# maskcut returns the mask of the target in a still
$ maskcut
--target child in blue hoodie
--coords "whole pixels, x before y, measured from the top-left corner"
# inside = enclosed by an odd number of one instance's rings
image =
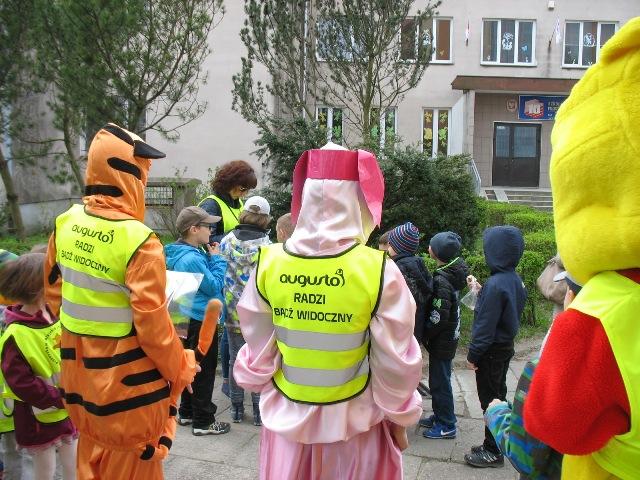
[[[519,329],[521,315],[524,309],[526,293],[523,283],[515,270],[522,256],[524,249],[524,241],[520,230],[512,226],[496,226],[486,229],[483,235],[483,245],[485,260],[491,274],[480,291],[474,311],[474,319],[472,327],[472,336],[467,357],[468,366],[475,371],[479,402],[484,413],[494,397],[505,401],[507,391],[506,376],[510,360],[514,353],[514,339]],[[498,467],[504,465],[504,459],[489,429],[485,427],[485,437],[483,445],[472,447],[471,452],[465,455],[465,461],[470,465],[477,467]]]
[[[190,318],[185,348],[193,349],[197,347],[200,330],[208,301],[212,298],[219,298],[223,303],[222,290],[227,263],[218,253],[218,246],[209,244],[210,231],[221,218],[211,215],[199,207],[191,206],[183,209],[178,216],[176,226],[181,235],[179,240],[165,247],[167,269],[177,271],[203,274],[203,278],[191,307],[184,311]],[[218,354],[218,340],[216,331],[211,347],[200,363],[201,371],[197,373],[192,384],[193,394],[185,389],[182,394],[179,410],[178,424],[183,425],[192,424],[192,432],[195,436],[224,434],[230,431],[230,423],[216,421],[215,416],[217,407],[211,400],[213,391]]]

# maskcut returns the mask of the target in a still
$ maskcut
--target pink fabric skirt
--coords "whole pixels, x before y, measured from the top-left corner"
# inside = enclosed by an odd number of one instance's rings
[[[303,444],[291,441],[263,427],[261,432],[260,453],[260,480],[356,480],[360,479],[375,480],[401,480],[403,475],[401,452],[393,441],[388,423],[384,420],[369,430],[348,440],[333,443]]]

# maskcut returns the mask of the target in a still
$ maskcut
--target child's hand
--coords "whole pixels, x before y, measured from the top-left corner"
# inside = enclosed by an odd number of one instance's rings
[[[209,255],[215,255],[219,254],[219,244],[218,242],[214,242],[210,244],[206,244],[207,252],[208,250]]]
[[[475,371],[476,370],[479,368],[474,364],[468,361],[467,362],[467,368],[468,368]]]
[[[506,402],[502,400],[495,398],[497,399],[493,399],[488,406],[488,408],[490,408],[496,405],[506,403]]]
[[[467,285],[472,291],[479,292],[482,286],[473,275],[469,275],[466,277],[466,281]]]
[[[400,451],[404,451],[409,445],[408,439],[405,427],[399,425],[394,423],[389,424],[391,428],[391,432],[394,442]]]

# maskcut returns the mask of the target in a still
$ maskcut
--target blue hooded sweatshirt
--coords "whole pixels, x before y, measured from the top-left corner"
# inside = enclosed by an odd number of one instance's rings
[[[218,298],[224,304],[224,300],[222,292],[227,264],[226,260],[219,255],[211,256],[202,250],[180,240],[165,246],[166,265],[168,270],[195,273],[202,273],[204,276],[195,297],[191,308],[181,308],[182,313],[198,321],[203,321],[207,302],[212,298]]]
[[[482,288],[478,297],[474,312],[474,319],[472,327],[472,337],[467,358],[469,362],[476,364],[493,344],[512,345],[519,328],[521,315],[524,309],[526,298],[526,292],[522,280],[515,271],[524,251],[524,241],[520,230],[512,226],[495,226],[485,230],[483,237],[483,244],[485,260],[492,274]]]

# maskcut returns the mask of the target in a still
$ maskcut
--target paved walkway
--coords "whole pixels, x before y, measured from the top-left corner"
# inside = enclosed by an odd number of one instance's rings
[[[431,440],[423,438],[420,431],[412,429],[409,433],[410,446],[403,454],[404,478],[408,480],[439,479],[497,480],[518,478],[516,472],[506,460],[504,468],[476,469],[467,466],[464,462],[464,454],[468,452],[471,446],[482,442],[484,425],[476,391],[474,373],[464,368],[464,356],[457,356],[452,378],[455,401],[455,412],[458,418],[458,437],[454,440]],[[190,427],[179,427],[169,458],[165,463],[165,479],[172,480],[188,478],[201,480],[216,479],[253,480],[258,478],[258,463],[259,429],[251,424],[251,406],[248,402],[244,424],[232,424],[231,433],[219,436],[196,437],[191,434]],[[541,339],[535,339],[519,345],[507,376],[508,396],[512,397],[518,379],[527,360],[538,351]],[[230,400],[222,395],[217,384],[214,399],[219,409],[219,420],[230,422]],[[430,398],[423,401],[424,412],[431,413]]]

